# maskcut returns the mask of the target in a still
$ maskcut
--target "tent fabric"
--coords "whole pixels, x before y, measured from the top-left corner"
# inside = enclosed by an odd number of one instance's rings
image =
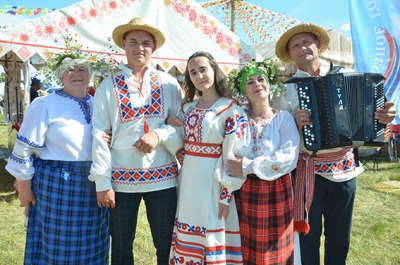
[[[114,44],[111,37],[111,33],[116,26],[126,23],[134,17],[142,16],[151,24],[160,29],[166,36],[166,43],[153,54],[152,60],[153,66],[157,65],[167,72],[174,66],[182,73],[185,69],[187,58],[196,51],[204,50],[212,54],[220,65],[223,71],[227,74],[230,70],[239,68],[251,59],[262,60],[263,58],[249,46],[197,3],[193,0],[175,0],[157,1],[135,0],[86,0],[50,13],[15,26],[0,30],[0,61],[4,62],[4,56],[11,52],[15,53],[22,62],[27,62],[30,58],[32,63],[39,64],[41,60],[48,58],[65,48],[63,36],[73,37],[89,51],[94,54],[108,54],[119,62],[125,62],[124,51]]]

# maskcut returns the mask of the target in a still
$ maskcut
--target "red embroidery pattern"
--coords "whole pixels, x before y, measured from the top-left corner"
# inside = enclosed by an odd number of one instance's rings
[[[150,104],[139,107],[132,107],[132,104],[129,91],[128,86],[125,81],[125,76],[122,74],[112,77],[116,99],[118,103],[118,109],[120,121],[123,123],[130,122],[134,120],[143,118],[156,117],[164,117],[163,100],[163,90],[157,73],[151,71],[150,76],[150,85],[151,89]]]
[[[54,39],[54,35],[56,32],[62,34],[66,29],[87,23],[90,23],[91,19],[96,19],[101,17],[105,20],[105,16],[109,16],[113,12],[118,12],[122,11],[127,7],[131,6],[132,3],[139,2],[136,0],[124,0],[120,1],[110,0],[106,0],[95,3],[96,7],[94,8],[87,9],[83,7],[77,9],[70,13],[74,14],[67,17],[60,17],[56,20],[42,26],[42,28],[33,30],[28,28],[27,27],[26,32],[21,33],[17,38],[23,42],[30,42],[28,36],[34,32],[36,37],[41,39],[46,40],[50,38]],[[57,42],[61,41],[61,36],[54,40]],[[35,11],[35,15],[39,12]],[[35,40],[30,41],[35,43]],[[10,39],[13,39],[12,35]]]
[[[229,203],[230,203],[233,193],[229,193],[228,189],[225,187],[224,187],[221,192],[220,195],[220,200],[225,200]]]
[[[235,114],[234,118],[230,117],[227,118],[225,122],[225,126],[226,134],[227,135],[234,133],[236,133],[237,137],[240,139],[244,135],[244,131],[247,126],[248,128],[248,123],[247,119],[242,116],[238,115],[240,114]]]
[[[191,108],[187,113],[184,118],[184,123],[183,123],[185,135],[184,139],[185,138],[187,142],[195,142],[199,143],[202,142],[202,121],[207,113],[210,111],[208,110],[204,110],[195,108]]]
[[[150,184],[170,180],[176,178],[178,174],[178,168],[176,163],[172,163],[170,164],[164,165],[152,168],[145,168],[147,169],[139,168],[113,168],[112,171],[112,180],[111,178],[112,183],[128,185],[139,185]]]
[[[185,141],[184,147],[185,151],[185,154],[196,156],[204,157],[217,158],[222,154],[222,144],[201,143],[197,143]]]

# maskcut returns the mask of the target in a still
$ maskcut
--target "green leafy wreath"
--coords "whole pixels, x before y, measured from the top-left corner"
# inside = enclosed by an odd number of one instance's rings
[[[282,89],[283,83],[285,77],[279,74],[285,70],[281,62],[278,58],[269,58],[260,62],[252,61],[249,62],[245,65],[260,69],[265,72],[270,86],[270,93],[279,95]],[[246,101],[245,97],[240,93],[240,85],[243,76],[247,76],[245,74],[245,67],[243,71],[236,69],[231,70],[228,75],[227,80],[230,91],[231,96],[236,99],[240,102]]]

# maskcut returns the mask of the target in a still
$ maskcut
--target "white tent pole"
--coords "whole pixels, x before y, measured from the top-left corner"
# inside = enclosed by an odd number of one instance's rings
[[[30,59],[28,59],[24,64],[23,75],[24,73],[24,90],[23,109],[23,113],[25,116],[25,112],[27,107],[30,103]]]

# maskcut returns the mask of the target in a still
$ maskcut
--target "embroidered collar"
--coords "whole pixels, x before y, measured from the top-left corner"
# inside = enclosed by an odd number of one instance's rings
[[[91,120],[91,114],[90,116],[91,111],[91,107],[90,106],[89,101],[91,98],[91,96],[87,93],[85,97],[81,99],[64,93],[60,89],[59,91],[55,91],[54,93],[62,97],[67,98],[76,102],[80,105],[81,112],[83,113],[88,124],[90,124]]]

